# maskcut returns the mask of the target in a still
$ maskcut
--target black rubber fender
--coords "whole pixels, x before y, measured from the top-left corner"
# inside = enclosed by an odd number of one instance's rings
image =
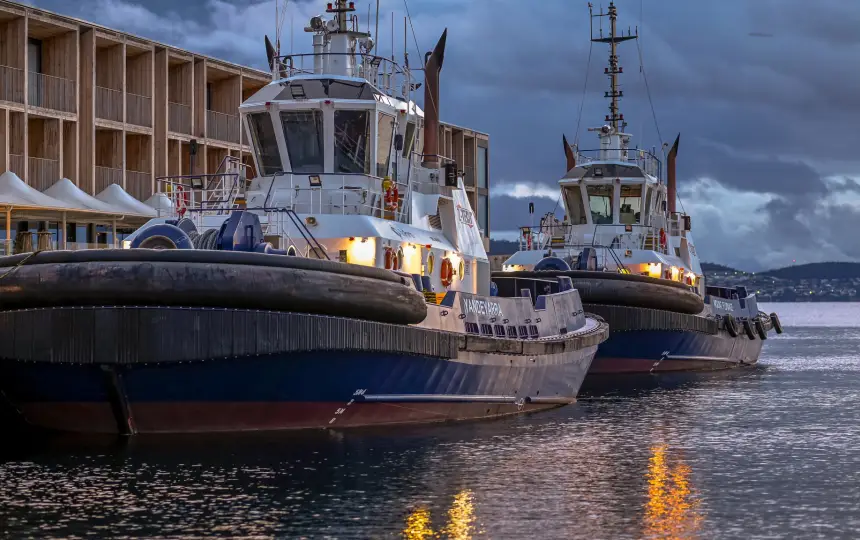
[[[738,333],[737,323],[734,317],[730,314],[726,314],[723,318],[724,325],[726,329],[730,336],[734,338],[737,337]]]
[[[754,323],[755,329],[760,339],[765,340],[767,339],[767,333],[761,320],[757,318]]]
[[[570,270],[570,271],[547,270],[539,271],[493,272],[492,278],[556,278],[562,276],[570,277],[574,287],[578,290],[583,303],[649,308],[695,315],[704,311],[704,301],[699,295],[689,289],[687,285],[669,280],[657,279],[645,276],[607,272]]]
[[[273,310],[347,317],[398,324],[415,324],[424,320],[427,310],[424,298],[409,280],[385,270],[333,262],[254,253],[189,250],[91,250],[72,252],[44,252],[34,255],[0,279],[0,310],[44,307],[109,305],[118,306],[176,306]],[[0,268],[23,262],[22,256],[0,258]]]
[[[753,325],[749,319],[743,319],[742,323],[744,331],[750,340],[754,340],[756,335],[754,330]]]
[[[770,314],[770,318],[773,326],[778,335],[783,333],[783,328],[780,320],[777,314],[774,312]]]

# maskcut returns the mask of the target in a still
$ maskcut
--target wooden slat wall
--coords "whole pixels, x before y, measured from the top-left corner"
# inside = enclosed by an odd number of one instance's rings
[[[20,69],[25,69],[26,25],[26,19],[22,16],[0,25],[0,64]]]
[[[154,151],[153,162],[155,175],[159,177],[168,175],[170,159],[169,146],[167,135],[168,87],[169,76],[168,53],[166,49],[159,49],[154,54],[153,64],[154,94],[153,107],[154,115],[153,119],[154,135]]]
[[[127,92],[143,96],[152,97],[153,74],[152,51],[142,53],[127,59],[126,68],[126,74]]]
[[[9,150],[10,154],[25,155],[26,147],[26,116],[23,112],[9,111]]]
[[[222,161],[228,154],[228,150],[226,149],[215,147],[208,147],[206,153],[207,173],[213,174],[217,172]],[[200,163],[199,158],[197,163]]]
[[[77,63],[78,59],[76,42],[77,38],[77,32],[71,31],[49,38],[43,41],[42,60],[42,68],[44,73],[50,75],[70,80],[77,80],[78,74]]]
[[[29,152],[28,157],[50,159],[59,161],[61,154],[60,127],[58,119],[49,119],[33,117],[28,117],[28,146]]]
[[[123,153],[123,132],[112,130],[97,130],[95,138],[95,162],[96,166],[114,168],[118,169],[122,167]]]
[[[0,109],[0,174],[9,170],[9,133],[10,129],[9,122],[9,109]]]
[[[100,87],[121,91],[123,88],[123,48],[122,44],[116,44],[111,46],[98,48],[96,52],[96,72],[95,77],[96,85]]]
[[[206,106],[206,85],[207,81],[206,72],[207,62],[205,58],[199,58],[194,61],[193,99],[192,114],[193,135],[200,138],[205,138]]]
[[[77,122],[64,121],[62,124],[62,153],[61,176],[75,182],[77,177],[78,165]]]
[[[227,114],[234,115],[238,114],[238,106],[241,102],[241,80],[239,76],[233,76],[212,83],[212,101],[210,110]]]
[[[146,172],[151,172],[151,159],[150,154],[151,150],[150,137],[146,135],[128,133],[126,137],[126,157],[127,169],[131,171]]]
[[[180,141],[176,140],[170,140],[167,144],[168,151],[167,154],[167,163],[166,165],[167,169],[166,174],[161,174],[158,176],[163,176],[168,175],[173,176],[177,176],[181,174],[180,151]]]
[[[79,187],[90,194],[94,194],[95,186],[94,168],[96,161],[95,148],[96,136],[94,122],[94,98],[96,49],[95,48],[95,31],[90,28],[81,30],[79,39],[80,45],[78,119],[78,141],[79,155],[78,168],[79,172],[77,182]]]
[[[179,65],[169,67],[168,88],[168,101],[188,105],[192,105],[192,100],[193,86],[192,82],[193,78],[193,64],[190,62]]]

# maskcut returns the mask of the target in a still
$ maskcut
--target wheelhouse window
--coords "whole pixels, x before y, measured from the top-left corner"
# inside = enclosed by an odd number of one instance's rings
[[[369,84],[365,83],[345,80],[327,79],[308,79],[281,84],[284,88],[275,99],[282,100],[323,99],[327,98],[340,99],[367,100],[375,100],[377,94]]]
[[[612,224],[612,218],[613,194],[614,187],[611,185],[590,185],[586,187],[589,200],[589,205],[593,224]]]
[[[334,110],[335,145],[334,168],[336,173],[347,173],[370,174],[370,156],[367,150],[370,133],[370,118],[373,111],[363,110]]]
[[[644,206],[643,211],[643,216],[642,223],[645,225],[650,225],[649,218],[652,212],[651,201],[653,189],[645,187],[646,193]]]
[[[402,155],[404,158],[408,158],[412,152],[412,148],[414,144],[416,131],[416,126],[414,122],[408,122],[406,128],[403,151]]]
[[[633,224],[640,223],[642,194],[642,184],[630,185],[621,184],[620,189],[620,223],[625,224]]]
[[[252,141],[262,175],[266,176],[281,172],[283,169],[279,150],[271,117],[268,112],[248,114],[247,119],[253,140]]]
[[[391,155],[392,141],[394,133],[394,126],[395,120],[393,116],[381,113],[378,114],[377,134],[377,151],[376,176],[383,177],[388,174],[389,166],[389,162]]]
[[[280,112],[292,173],[305,173],[322,172],[324,168],[323,133],[323,125],[322,112],[318,110],[309,110],[305,111],[284,111]]]
[[[581,192],[579,185],[565,186],[563,189],[566,207],[569,214],[568,218],[570,223],[574,225],[583,224],[587,223],[586,215]]]

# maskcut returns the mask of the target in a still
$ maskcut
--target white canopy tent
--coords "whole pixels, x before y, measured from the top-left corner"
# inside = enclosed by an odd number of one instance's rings
[[[11,255],[12,243],[12,217],[14,212],[22,220],[53,221],[61,224],[62,230],[66,230],[67,221],[112,225],[114,248],[117,244],[116,239],[117,221],[123,221],[131,225],[141,224],[156,215],[156,210],[134,199],[118,186],[112,186],[120,191],[111,199],[105,201],[92,197],[81,190],[68,179],[62,179],[44,192],[40,192],[28,185],[12,172],[0,173],[0,212],[5,213],[5,253]],[[59,249],[66,249],[66,234],[58,234]],[[113,204],[111,200],[125,201],[127,197],[133,203]]]
[[[173,216],[175,211],[174,205],[167,196],[165,193],[156,193],[146,201],[143,203],[155,209],[159,217],[164,217]]]
[[[157,217],[158,213],[155,208],[139,201],[130,195],[117,184],[112,184],[95,196],[98,200],[109,205],[114,208],[121,209],[127,214],[134,214],[149,217]]]

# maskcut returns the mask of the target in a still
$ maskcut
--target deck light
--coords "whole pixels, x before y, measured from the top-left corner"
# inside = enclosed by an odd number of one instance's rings
[[[309,178],[309,182],[310,186],[316,188],[320,188],[321,186],[321,179],[319,175],[310,175]]]

